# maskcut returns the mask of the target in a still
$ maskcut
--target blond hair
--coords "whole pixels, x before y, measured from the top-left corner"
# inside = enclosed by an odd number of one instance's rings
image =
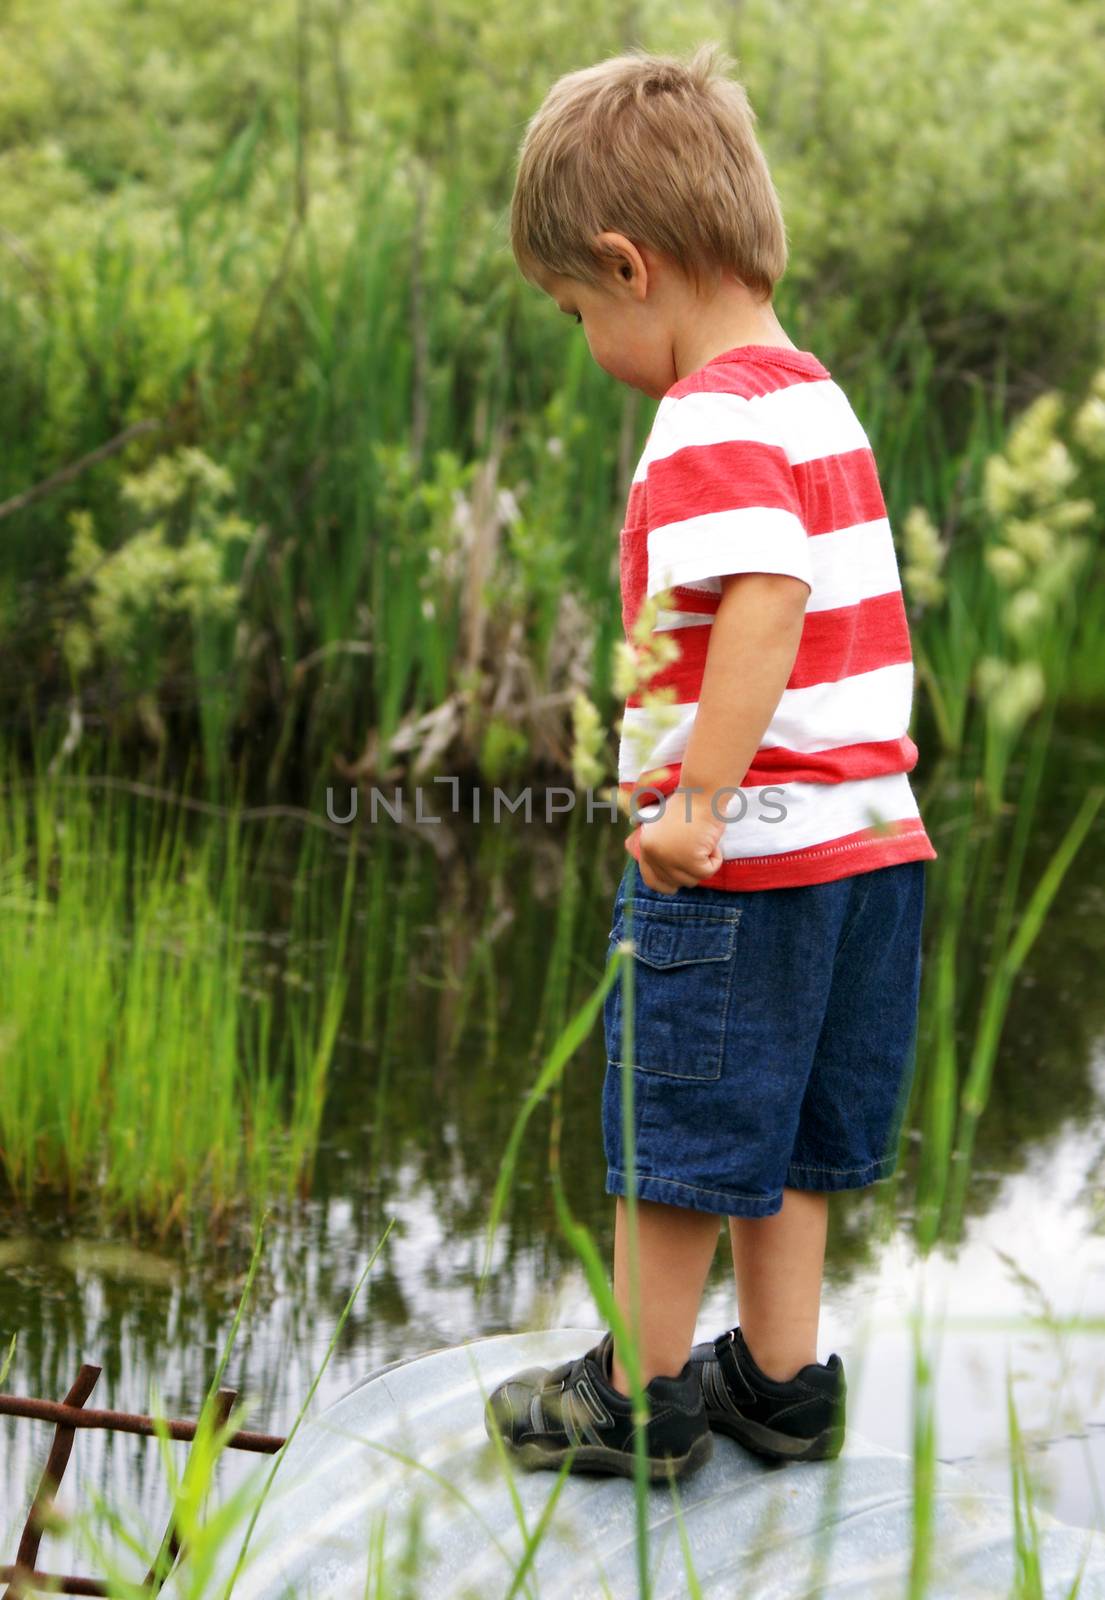
[[[728,75],[734,63],[716,43],[700,43],[687,60],[634,49],[558,78],[529,122],[521,146],[510,214],[510,241],[515,260],[529,282],[545,273],[573,278],[602,291],[608,285],[598,263],[612,252],[593,245],[595,234],[611,229],[669,256],[697,286],[728,269],[762,299],[769,299],[787,264],[787,242],[780,203],[754,130],[756,119],[743,86]]]

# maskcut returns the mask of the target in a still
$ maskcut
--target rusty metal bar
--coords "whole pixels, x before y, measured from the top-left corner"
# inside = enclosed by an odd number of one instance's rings
[[[26,1591],[23,1574],[33,1572],[43,1531],[71,1453],[75,1437],[75,1429],[72,1422],[58,1422],[48,1459],[27,1517],[16,1556],[15,1572],[5,1592],[4,1600],[20,1600]],[[94,1387],[102,1369],[92,1364],[83,1364],[66,1398],[64,1410],[77,1414]]]
[[[83,1428],[125,1432],[153,1436],[157,1431],[152,1416],[89,1408],[76,1408],[65,1403],[18,1397],[0,1393],[0,1413],[62,1424],[75,1429]],[[227,1447],[262,1453],[275,1454],[285,1444],[285,1438],[241,1429],[230,1437]],[[176,1440],[187,1441],[194,1439],[198,1423],[184,1420],[166,1420],[164,1425],[170,1437]]]
[[[172,1439],[192,1443],[198,1430],[198,1422],[168,1419],[160,1425],[149,1415],[92,1409],[83,1405],[101,1374],[101,1367],[84,1363],[63,1403],[0,1393],[0,1414],[55,1423],[55,1434],[50,1453],[27,1518],[14,1566],[0,1566],[0,1582],[9,1584],[0,1600],[25,1600],[32,1592],[45,1590],[68,1595],[108,1596],[108,1587],[100,1579],[44,1573],[35,1567],[42,1535],[47,1529],[54,1500],[70,1457],[77,1430],[83,1428],[155,1436],[162,1426]],[[161,1545],[143,1586],[156,1595],[182,1552],[174,1507]],[[227,1439],[227,1448],[275,1455],[286,1443],[285,1437],[240,1430]],[[237,1398],[237,1391],[220,1388],[214,1400],[216,1426],[224,1427]],[[161,1578],[157,1573],[167,1549],[171,1557]]]
[[[97,1580],[75,1576],[60,1575],[37,1571],[26,1573],[14,1567],[0,1567],[0,1581],[20,1573],[20,1581],[26,1585],[29,1592],[44,1590],[69,1595],[92,1596],[108,1596],[109,1592],[107,1586]]]

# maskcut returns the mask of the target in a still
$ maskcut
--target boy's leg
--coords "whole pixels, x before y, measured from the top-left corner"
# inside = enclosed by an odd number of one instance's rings
[[[720,1215],[638,1198],[637,1217],[639,1296],[641,1319],[639,1338],[643,1385],[659,1374],[678,1376],[689,1357],[702,1296],[718,1241],[721,1222]],[[631,1327],[629,1290],[628,1209],[625,1197],[616,1196],[614,1294],[619,1311]],[[611,1376],[614,1387],[627,1396],[631,1390],[616,1341]]]
[[[768,1377],[787,1382],[805,1364],[817,1361],[817,1336],[827,1229],[828,1194],[784,1187],[782,1209],[774,1215],[754,1218],[731,1216],[729,1221],[741,1330],[754,1360]]]

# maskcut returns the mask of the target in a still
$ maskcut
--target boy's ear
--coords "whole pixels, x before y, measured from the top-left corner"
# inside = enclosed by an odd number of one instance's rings
[[[640,250],[624,235],[608,229],[594,237],[594,245],[599,254],[609,261],[614,276],[624,283],[638,281],[641,295],[647,290],[649,271],[648,265]]]

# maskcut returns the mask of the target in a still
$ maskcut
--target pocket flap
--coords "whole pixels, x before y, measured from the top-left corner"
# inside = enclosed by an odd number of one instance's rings
[[[625,926],[623,936],[632,933],[638,957],[650,965],[664,967],[696,962],[728,960],[732,956],[740,912],[722,917],[674,914],[634,908],[632,931]]]

